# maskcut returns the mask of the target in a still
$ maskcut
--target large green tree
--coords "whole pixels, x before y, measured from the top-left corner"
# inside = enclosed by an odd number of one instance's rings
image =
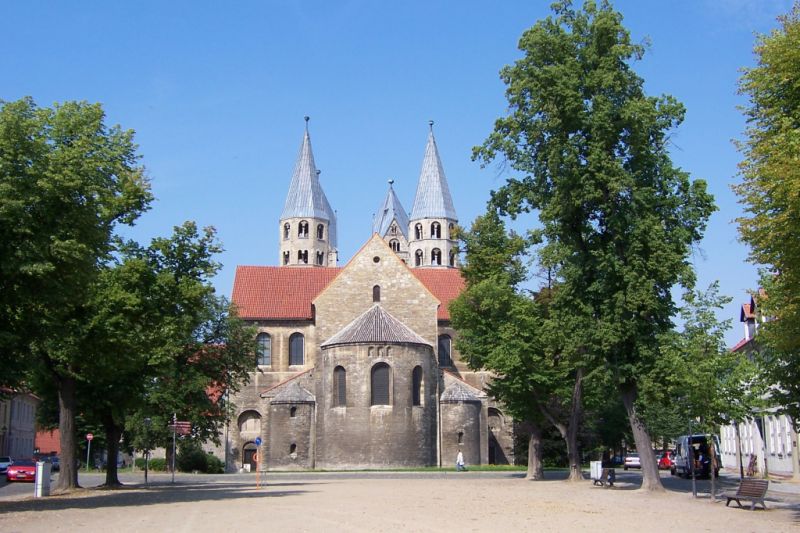
[[[775,320],[763,325],[759,334],[759,342],[765,350],[772,380],[776,387],[774,397],[796,421],[800,419],[800,303],[800,152],[800,3],[795,3],[793,11],[779,19],[781,27],[759,38],[755,48],[756,66],[745,71],[740,84],[740,92],[750,98],[745,113],[748,124],[745,141],[738,145],[745,158],[740,165],[742,181],[735,189],[748,214],[738,220],[741,238],[751,247],[750,260],[765,267],[760,278],[768,297],[758,300],[762,312]]]
[[[131,224],[147,207],[151,199],[149,184],[139,163],[132,131],[106,125],[104,112],[99,104],[71,102],[40,109],[29,97],[15,102],[0,102],[0,281],[0,360],[4,366],[3,381],[23,375],[18,369],[41,372],[58,392],[62,466],[57,488],[64,489],[77,486],[75,426],[76,379],[85,367],[92,364],[80,350],[80,331],[84,320],[83,309],[102,265],[114,250],[113,233],[117,224]]]
[[[673,165],[668,154],[669,132],[683,120],[684,108],[671,96],[651,97],[645,94],[642,79],[631,69],[631,62],[644,54],[643,46],[632,43],[621,17],[608,2],[585,1],[579,11],[567,1],[554,4],[554,14],[527,30],[518,43],[524,57],[501,71],[510,113],[496,121],[494,131],[474,155],[486,165],[500,155],[524,177],[511,179],[493,195],[493,203],[512,216],[531,209],[538,213],[544,245],[541,257],[557,270],[557,287],[549,308],[563,318],[570,339],[565,356],[572,358],[588,354],[606,366],[617,383],[642,460],[644,489],[662,490],[650,439],[636,406],[640,376],[648,372],[657,358],[659,336],[673,327],[671,318],[676,310],[670,292],[677,283],[690,287],[695,279],[688,258],[692,245],[699,240],[714,206],[703,181],[694,180]]]

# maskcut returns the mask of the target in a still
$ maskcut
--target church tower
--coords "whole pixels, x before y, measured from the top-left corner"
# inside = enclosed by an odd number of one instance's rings
[[[408,228],[408,244],[409,263],[410,267],[435,267],[448,268],[457,266],[456,245],[454,230],[458,221],[433,133],[433,121],[429,121],[430,129],[421,171]]]
[[[408,263],[408,235],[409,219],[396,194],[393,188],[394,180],[389,180],[389,189],[386,197],[380,208],[374,217],[373,224],[373,233],[376,233],[386,241],[389,246],[404,262]]]
[[[336,266],[338,258],[336,238],[336,216],[325,195],[319,181],[319,172],[315,166],[308,129],[309,116],[305,116],[306,127],[300,151],[298,155],[284,208],[279,222],[280,240],[280,264],[284,266]]]

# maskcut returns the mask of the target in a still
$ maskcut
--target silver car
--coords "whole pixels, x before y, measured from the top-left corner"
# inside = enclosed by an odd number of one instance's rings
[[[4,474],[6,473],[8,468],[11,464],[13,462],[11,457],[5,456],[0,456],[0,474]]]

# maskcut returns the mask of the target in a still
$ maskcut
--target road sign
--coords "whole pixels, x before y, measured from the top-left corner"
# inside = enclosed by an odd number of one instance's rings
[[[262,440],[261,437],[256,437],[255,442],[256,446],[260,446],[262,444]]]
[[[87,441],[89,441],[93,440],[94,437],[92,433],[87,433],[86,438]]]

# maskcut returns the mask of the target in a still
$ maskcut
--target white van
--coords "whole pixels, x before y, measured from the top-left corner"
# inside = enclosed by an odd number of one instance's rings
[[[687,435],[681,436],[676,439],[676,446],[674,458],[674,465],[671,470],[672,475],[679,475],[687,478],[692,476],[691,459],[695,460],[695,477],[707,477],[710,473],[710,459],[711,447],[716,457],[716,467],[714,474],[717,478],[721,467],[721,459],[719,453],[719,438],[715,435],[696,434],[691,436]],[[714,446],[709,446],[710,441]]]

